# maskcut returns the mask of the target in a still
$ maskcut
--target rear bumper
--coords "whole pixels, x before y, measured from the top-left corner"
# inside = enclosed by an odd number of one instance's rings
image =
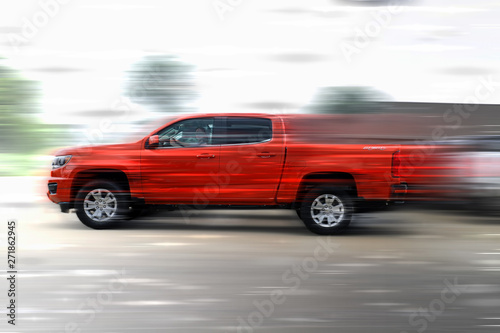
[[[394,185],[391,186],[391,191],[390,202],[396,204],[400,204],[404,203],[404,198],[405,200],[408,190],[408,186],[405,182],[400,184]]]

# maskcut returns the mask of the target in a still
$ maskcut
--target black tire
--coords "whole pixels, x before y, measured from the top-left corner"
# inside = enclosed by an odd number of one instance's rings
[[[308,229],[312,232],[321,235],[330,235],[337,234],[344,230],[349,225],[354,211],[352,198],[346,192],[341,189],[332,187],[319,187],[311,190],[307,193],[302,200],[300,211],[300,217]],[[323,212],[319,209],[312,209],[313,204],[318,205],[324,204],[326,211]]]
[[[75,203],[76,213],[81,222],[88,227],[95,229],[104,229],[116,226],[121,220],[126,219],[129,213],[129,194],[124,191],[112,182],[106,181],[91,181],[81,188],[76,197]],[[95,217],[90,216],[95,214]]]

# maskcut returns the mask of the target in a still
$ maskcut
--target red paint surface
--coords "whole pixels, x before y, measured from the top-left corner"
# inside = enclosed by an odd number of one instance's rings
[[[291,203],[296,200],[301,183],[313,174],[335,174],[337,178],[354,179],[358,196],[368,200],[387,200],[391,198],[391,185],[399,184],[404,180],[393,171],[393,154],[401,149],[399,145],[362,144],[348,142],[342,138],[335,137],[335,118],[328,116],[294,116],[250,114],[220,114],[200,115],[183,116],[165,124],[135,143],[77,148],[70,148],[59,151],[56,155],[73,155],[71,161],[63,167],[53,170],[49,182],[58,182],[57,194],[47,196],[54,202],[72,202],[78,187],[92,178],[92,171],[111,172],[119,171],[125,173],[132,197],[143,198],[147,204],[257,204],[266,205]],[[273,135],[270,141],[260,143],[204,146],[179,148],[147,148],[148,138],[162,129],[181,120],[208,117],[242,117],[240,116],[272,119]],[[328,180],[320,179],[312,181],[322,185]]]

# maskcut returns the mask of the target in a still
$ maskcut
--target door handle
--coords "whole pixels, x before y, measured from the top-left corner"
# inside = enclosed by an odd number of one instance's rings
[[[257,156],[263,158],[268,158],[276,156],[276,154],[268,152],[260,152],[262,153],[257,153]]]
[[[204,154],[200,154],[196,156],[197,158],[202,159],[208,159],[215,158],[215,155],[214,154],[202,153]]]

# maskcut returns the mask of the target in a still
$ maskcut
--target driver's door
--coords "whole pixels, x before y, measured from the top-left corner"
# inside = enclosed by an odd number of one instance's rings
[[[166,204],[175,203],[191,204],[199,206],[209,205],[210,201],[218,196],[219,188],[217,176],[219,169],[219,156],[220,146],[212,144],[212,140],[215,122],[214,118],[194,118],[177,122],[155,133],[159,136],[159,146],[144,148],[141,155],[141,176],[143,189],[146,201],[150,203]],[[197,145],[190,140],[197,128],[203,128],[208,138],[202,144]]]

